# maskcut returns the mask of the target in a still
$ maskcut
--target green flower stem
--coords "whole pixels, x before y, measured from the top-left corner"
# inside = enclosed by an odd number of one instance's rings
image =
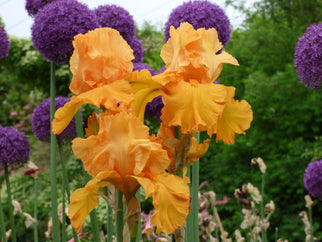
[[[262,222],[264,222],[264,196],[265,180],[265,175],[266,174],[262,173],[262,182],[261,187],[262,203],[260,205],[260,213]],[[267,235],[265,230],[263,228],[261,231],[262,237],[262,241],[265,242],[267,241]]]
[[[313,242],[314,242],[313,229],[313,224],[312,213],[312,209],[308,209],[309,222],[311,227],[311,232],[310,233],[311,237],[310,235],[310,241]]]
[[[116,192],[117,212],[116,210],[116,241],[118,242],[122,242],[123,240],[123,236],[124,218],[123,201],[123,193],[117,189]]]
[[[192,221],[193,221],[191,230],[188,227],[188,231],[191,231],[192,231],[193,239],[193,241],[199,241],[199,226],[198,222],[199,222],[198,218],[199,206],[198,198],[199,184],[199,161],[195,161],[193,165],[192,166],[192,177],[191,198],[192,196],[191,203],[191,208],[190,212],[192,213]]]
[[[0,232],[2,236],[2,240],[3,242],[7,242],[6,236],[6,232],[4,220],[3,210],[1,198],[0,196]],[[1,191],[0,194],[1,196]]]
[[[63,146],[61,142],[58,142],[58,146],[59,152],[62,168],[62,172],[63,190],[63,220],[62,229],[64,229],[63,232],[64,237],[66,236],[65,221],[66,217],[65,210],[65,192],[66,190],[68,201],[69,204],[70,194],[70,189],[69,184],[68,173],[66,167],[66,163],[63,152]],[[78,239],[76,231],[74,229],[72,230],[74,241],[77,242],[78,240]],[[63,241],[65,241],[64,238]]]
[[[34,217],[36,220],[36,222],[34,222],[33,226],[34,232],[33,230],[34,234],[34,242],[38,242],[38,183],[37,178],[32,179],[34,180]]]
[[[11,235],[11,240],[12,242],[16,242],[16,235],[15,224],[13,214],[13,210],[12,199],[10,186],[9,177],[8,166],[6,162],[4,167],[5,169],[5,177],[7,189],[8,202],[9,216],[10,221]]]
[[[66,185],[64,181],[64,177],[63,179],[62,194],[62,223],[61,227],[62,233],[62,241],[67,241],[66,238],[66,226],[65,222],[66,220],[66,216],[64,210],[65,212],[65,192],[66,188],[65,190]]]
[[[50,170],[51,192],[51,206],[53,230],[53,242],[57,242],[60,240],[59,231],[58,217],[57,210],[57,191],[56,170],[56,137],[51,131],[51,159]],[[51,61],[51,68],[50,89],[50,110],[51,130],[52,128],[52,120],[54,119],[55,107],[56,84],[55,77],[55,63]]]
[[[141,221],[141,217],[140,217],[138,225],[137,234],[137,241],[142,241],[143,237],[142,239],[142,229],[141,225],[142,225]],[[140,189],[139,188],[136,194],[136,196],[139,202],[141,199]]]
[[[107,207],[107,240],[105,241],[110,242],[114,241],[113,240],[113,211],[111,206],[109,204]]]
[[[187,231],[191,231],[189,229],[193,227],[193,216],[191,210],[190,211],[187,218],[186,223],[186,228],[187,228],[185,232],[185,237],[187,242],[193,242],[193,238],[194,237],[190,236],[190,232]],[[187,166],[187,176],[190,180],[191,176],[191,166]],[[191,183],[187,184],[189,185],[191,191]]]
[[[90,214],[90,218],[92,227],[92,230],[94,242],[100,242],[100,235],[99,226],[96,214],[96,210],[94,208]],[[80,111],[78,111],[75,115],[76,128],[78,137],[83,138],[84,138],[84,133],[82,124]],[[91,178],[87,172],[85,170],[83,166],[83,183],[86,184]]]

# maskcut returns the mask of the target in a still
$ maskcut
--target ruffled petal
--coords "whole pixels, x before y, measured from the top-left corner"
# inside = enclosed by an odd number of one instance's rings
[[[119,110],[119,106],[122,105],[129,106],[133,99],[132,91],[130,86],[128,82],[123,80],[119,80],[107,85],[93,89],[87,92],[81,94],[77,96],[73,96],[69,102],[65,104],[62,108],[58,109],[55,114],[55,118],[52,123],[52,132],[55,134],[60,134],[69,124],[73,117],[83,104],[87,103],[92,104],[100,108],[102,106],[107,109],[114,110]]]
[[[213,125],[221,114],[224,108],[226,94],[226,90],[223,85],[215,84],[204,84],[194,83],[192,84],[183,81],[176,83],[169,83],[166,87],[165,93],[163,97],[164,106],[162,113],[161,119],[167,126],[181,126],[181,133],[188,133],[194,131],[198,131],[207,130],[208,127]]]
[[[223,140],[225,144],[233,144],[235,137],[235,133],[241,134],[245,134],[244,130],[247,130],[250,126],[251,122],[253,118],[253,113],[250,106],[247,101],[243,100],[240,103],[238,100],[234,100],[235,91],[235,87],[226,87],[227,91],[227,102],[225,106],[224,110],[215,127],[216,131],[216,141]]]
[[[132,87],[134,94],[135,99],[133,103],[132,102],[132,107],[136,115],[139,119],[143,121],[144,120],[144,116],[145,108],[148,102],[150,102],[156,97],[161,95],[162,94],[161,87],[160,83],[157,82],[153,80],[150,71],[144,69],[139,72],[140,71],[136,71],[127,76],[126,78],[130,83]]]
[[[99,202],[97,190],[100,187],[108,186],[109,180],[113,180],[118,177],[118,174],[113,171],[110,172],[103,172],[98,174],[98,176],[88,182],[86,186],[83,188],[78,189],[73,192],[70,197],[70,202],[68,210],[68,216],[70,220],[73,227],[78,234],[88,214],[97,206]]]
[[[133,67],[132,61],[134,58],[133,51],[117,30],[110,28],[98,28],[85,34],[76,35],[73,42],[74,50],[70,60],[70,67],[73,77],[70,85],[70,89],[73,93],[78,95],[82,93],[121,79],[131,72]]]
[[[183,225],[189,212],[190,206],[190,193],[189,188],[183,179],[177,176],[168,173],[164,173],[157,176],[150,174],[146,174],[146,177],[134,177],[142,186],[145,190],[147,199],[152,193],[153,203],[155,210],[151,220],[151,223],[157,227],[157,233],[165,232],[171,235],[175,230]]]

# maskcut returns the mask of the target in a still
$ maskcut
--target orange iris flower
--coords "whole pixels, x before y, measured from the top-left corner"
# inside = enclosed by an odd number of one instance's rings
[[[217,134],[217,139],[223,139],[225,143],[232,143],[234,140],[235,133],[244,133],[244,130],[248,129],[252,120],[252,111],[250,106],[246,101],[238,102],[233,99],[234,94],[233,87],[226,87],[223,85],[213,83],[220,74],[224,63],[238,65],[237,60],[233,56],[222,50],[223,46],[219,41],[217,32],[213,28],[207,30],[203,28],[195,30],[191,24],[187,23],[181,23],[180,27],[176,29],[172,26],[170,28],[170,37],[167,43],[163,47],[161,51],[161,56],[165,63],[166,71],[160,74],[152,76],[144,70],[140,72],[132,73],[125,78],[131,83],[135,96],[136,101],[132,105],[137,115],[142,119],[146,103],[150,101],[156,96],[162,95],[163,106],[161,119],[164,124],[168,126],[179,126],[181,133],[189,133],[207,130],[209,136],[215,133]],[[236,114],[229,114],[232,110]]]
[[[75,190],[70,199],[68,215],[74,228],[77,232],[81,229],[86,217],[99,203],[98,195],[97,191],[99,187],[103,187],[112,182],[125,196],[128,202],[133,197],[140,186],[144,187],[147,199],[152,193],[153,203],[155,210],[151,220],[152,224],[157,226],[157,233],[164,232],[169,234],[173,233],[175,229],[183,225],[189,212],[190,204],[189,188],[182,178],[165,172],[170,163],[167,153],[160,144],[153,142],[149,140],[149,129],[136,117],[132,114],[122,112],[114,115],[104,112],[99,116],[99,122],[91,121],[90,134],[87,139],[77,138],[73,140],[72,148],[75,155],[83,161],[85,170],[94,178],[88,182],[85,187]],[[95,124],[99,124],[99,132],[95,134],[98,129],[94,128]],[[91,117],[95,119],[96,115]]]

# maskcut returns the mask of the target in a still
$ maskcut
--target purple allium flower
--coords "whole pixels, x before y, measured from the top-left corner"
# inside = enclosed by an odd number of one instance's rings
[[[31,122],[32,126],[32,130],[36,137],[38,139],[45,142],[50,142],[50,98],[47,98],[36,107],[33,112]],[[58,141],[61,142],[69,141],[76,137],[77,135],[75,117],[73,119],[63,132],[57,136]],[[56,110],[64,106],[64,104],[70,101],[70,98],[64,97],[55,97],[55,106]]]
[[[25,8],[29,15],[32,16],[36,15],[39,10],[40,9],[44,7],[45,5],[55,1],[58,1],[56,0],[26,0]]]
[[[148,69],[146,70],[150,71],[151,75],[153,76],[157,74],[156,71],[147,64],[141,63],[133,63],[133,72],[136,71],[140,71],[144,69]]]
[[[0,28],[0,59],[3,59],[7,57],[9,53],[10,46],[10,42],[9,41],[8,36],[3,27],[1,25]]]
[[[318,198],[321,202],[322,200],[322,160],[319,160],[309,163],[305,171],[304,177],[303,179],[304,185],[307,190],[312,196]]]
[[[305,32],[299,39],[296,46],[295,51],[294,57],[295,67],[299,78],[301,82],[305,82],[307,88],[313,88],[320,89],[322,86],[322,23],[314,24],[308,27]]]
[[[134,62],[143,62],[144,50],[141,42],[140,39],[135,36],[134,36],[130,42],[128,42],[128,43],[133,51],[133,54],[135,58],[133,61]]]
[[[29,157],[31,150],[29,142],[24,133],[19,131],[12,127],[0,127],[0,167],[4,167],[6,163],[10,168],[18,168],[23,166],[23,164],[28,163]]]
[[[48,4],[38,11],[35,17],[34,23],[32,27],[32,39],[34,46],[44,57],[50,61],[59,63],[60,64],[67,62],[73,51],[72,41],[75,35],[80,34],[84,34],[91,30],[96,29],[99,25],[95,13],[89,9],[86,5],[74,0],[60,0]]]
[[[165,26],[165,41],[169,40],[169,30],[172,25],[176,28],[178,28],[182,22],[189,22],[196,29],[201,28],[205,28],[207,29],[212,28],[216,28],[220,42],[225,46],[230,39],[231,31],[230,26],[230,22],[224,11],[218,6],[212,3],[207,1],[200,0],[198,1],[192,1],[186,2],[174,9],[171,13],[167,22]]]
[[[94,10],[94,11],[97,17],[97,19],[101,27],[110,27],[115,29],[119,31],[121,35],[129,44],[135,35],[136,31],[136,28],[135,23],[132,16],[130,15],[128,11],[121,7],[116,5],[103,5],[98,7]]]

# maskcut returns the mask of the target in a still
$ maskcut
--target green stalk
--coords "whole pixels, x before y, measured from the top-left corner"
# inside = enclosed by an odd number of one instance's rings
[[[261,219],[263,223],[264,221],[264,196],[265,180],[265,175],[266,174],[262,173],[262,182],[261,187],[262,203],[260,205],[260,209]],[[267,237],[266,232],[263,228],[261,231],[262,237],[262,241],[265,242],[267,241]]]
[[[199,161],[195,161],[193,165],[192,166],[192,177],[191,200],[191,208],[190,212],[192,213],[192,218],[193,222],[191,230],[192,232],[193,241],[199,241],[199,228],[198,219],[199,205],[198,201],[199,181]]]
[[[105,241],[110,242],[114,241],[112,240],[113,236],[113,213],[112,208],[109,204],[107,207],[107,240]]]
[[[60,240],[59,231],[58,217],[57,210],[57,194],[56,167],[56,137],[51,131],[51,160],[50,169],[51,191],[51,206],[53,230],[53,240],[54,242],[58,242]],[[55,63],[51,61],[51,68],[50,89],[50,110],[51,130],[52,128],[52,120],[54,119],[55,107],[56,84],[55,77]]]
[[[7,195],[9,214],[10,223],[11,233],[11,240],[12,242],[16,242],[16,235],[15,224],[13,214],[13,210],[12,199],[10,186],[9,177],[8,166],[6,162],[4,166],[5,170],[5,177],[7,189]],[[6,236],[6,234],[3,235]]]
[[[62,196],[62,223],[61,227],[62,233],[62,241],[66,241],[66,227],[65,223],[66,219],[66,216],[64,210],[65,212],[65,196],[66,184],[63,183],[65,183],[64,181],[64,177],[63,179]]]
[[[142,239],[142,228],[141,224],[142,226],[141,219],[141,214],[140,217],[138,225],[137,234],[137,239],[135,240],[140,241],[142,241],[143,237]],[[140,189],[139,188],[136,194],[136,196],[139,202],[141,199]]]
[[[310,239],[311,240],[309,241],[314,242],[313,229],[313,224],[312,213],[312,209],[308,209],[309,222],[310,222],[311,229],[310,236],[311,234]]]
[[[5,225],[4,220],[3,210],[1,198],[0,199],[0,232],[2,236],[2,240],[3,242],[7,242],[6,233]],[[1,191],[0,194],[1,196]]]
[[[34,234],[34,242],[38,242],[38,185],[37,178],[32,179],[34,180],[34,217],[36,220],[37,221],[33,224]]]
[[[187,217],[186,224],[186,228],[187,228],[185,232],[185,237],[187,242],[194,242],[192,236],[190,236],[190,232],[187,231],[192,231],[193,225],[193,215],[191,209]],[[191,166],[187,166],[187,178],[188,176],[190,180],[191,178]],[[190,190],[191,192],[191,183],[189,183]]]
[[[118,242],[122,242],[123,240],[123,236],[124,218],[123,203],[122,198],[123,200],[123,193],[117,189],[116,192],[117,212],[116,210],[116,241]]]
[[[66,235],[65,226],[65,222],[66,216],[64,210],[65,212],[65,192],[66,190],[68,201],[69,204],[70,194],[70,189],[69,184],[68,173],[66,168],[66,164],[63,152],[63,146],[61,142],[58,142],[58,146],[59,152],[62,168],[62,172],[63,190],[63,221],[62,228],[64,229],[63,231],[63,235]],[[72,230],[74,241],[77,242],[78,240],[78,239],[76,231],[74,229]],[[63,241],[65,241],[64,238]]]

